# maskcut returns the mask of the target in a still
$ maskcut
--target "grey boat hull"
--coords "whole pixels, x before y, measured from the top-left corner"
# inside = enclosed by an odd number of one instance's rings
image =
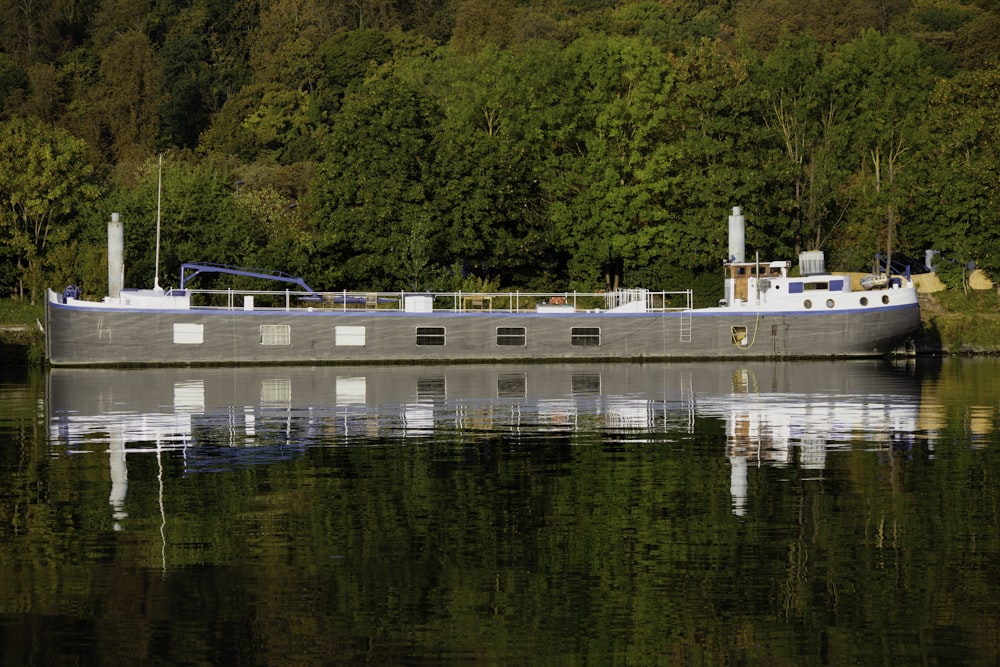
[[[876,357],[895,352],[920,326],[919,305],[913,304],[832,312],[769,312],[715,308],[651,313],[497,313],[423,313],[322,310],[135,310],[112,308],[77,307],[49,299],[46,309],[46,354],[52,366],[314,364],[661,360],[738,358],[759,359]],[[201,339],[195,344],[177,342],[177,326],[195,327]],[[262,343],[262,330],[277,327],[288,336],[277,344]],[[338,337],[338,330],[363,333],[348,344]],[[502,345],[500,333],[517,333]],[[424,334],[434,332],[433,345]],[[744,334],[736,343],[735,330]]]

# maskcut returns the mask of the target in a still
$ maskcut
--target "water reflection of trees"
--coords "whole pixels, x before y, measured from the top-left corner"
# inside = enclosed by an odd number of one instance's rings
[[[956,646],[967,661],[988,665],[999,633],[995,597],[1000,541],[995,509],[1000,503],[992,432],[972,430],[970,405],[996,409],[995,381],[950,370],[921,385],[912,439],[885,414],[850,404],[875,427],[802,428],[805,408],[791,403],[782,417],[768,408],[732,410],[740,398],[714,403],[697,394],[614,407],[593,393],[539,412],[554,419],[546,429],[531,428],[534,416],[514,394],[498,407],[427,394],[410,402],[452,417],[410,435],[403,410],[368,412],[356,383],[345,383],[343,410],[324,414],[289,406],[278,396],[250,416],[242,402],[212,422],[193,411],[189,439],[217,453],[216,466],[196,467],[175,422],[163,423],[162,435],[177,445],[155,457],[129,453],[125,530],[115,534],[109,508],[109,458],[92,433],[95,455],[64,455],[51,449],[56,436],[38,426],[37,395],[1,422],[8,443],[0,469],[2,601],[9,647],[31,644],[34,656],[49,663],[89,650],[109,659],[143,655],[161,661],[398,662],[429,656],[497,662],[534,659],[691,662],[884,663],[942,662]],[[745,461],[747,500],[740,515],[733,512],[731,456]],[[242,438],[244,452],[274,450],[269,457],[241,467],[222,457]],[[928,388],[936,397],[935,428],[927,428]],[[155,446],[148,433],[128,449]],[[163,479],[165,525],[161,522],[159,474]],[[287,447],[313,439],[328,446]],[[823,445],[822,467],[812,448]]]

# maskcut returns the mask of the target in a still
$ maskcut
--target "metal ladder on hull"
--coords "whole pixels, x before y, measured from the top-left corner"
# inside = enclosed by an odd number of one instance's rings
[[[692,315],[689,309],[680,313],[680,343],[690,343],[692,339]]]

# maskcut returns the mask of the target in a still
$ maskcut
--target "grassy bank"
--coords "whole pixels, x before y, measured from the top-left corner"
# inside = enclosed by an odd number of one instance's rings
[[[963,291],[949,290],[921,295],[921,311],[923,330],[917,341],[917,348],[919,353],[956,355],[967,354],[1000,354],[1000,295],[996,289]]]
[[[44,337],[39,325],[44,315],[43,308],[40,304],[32,306],[27,300],[17,299],[0,299],[0,365],[18,365],[41,366],[44,362]]]
[[[1000,295],[995,289],[963,291],[951,290],[921,295],[921,309],[923,328],[916,340],[917,354],[975,355],[1000,354]],[[32,306],[26,300],[0,299],[0,364],[39,366],[44,364],[44,336],[39,327],[44,312],[41,305]]]

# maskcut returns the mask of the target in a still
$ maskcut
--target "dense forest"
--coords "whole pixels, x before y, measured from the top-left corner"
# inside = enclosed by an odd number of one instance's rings
[[[831,269],[866,270],[880,251],[921,257],[927,247],[940,250],[944,269],[974,262],[990,276],[1000,276],[1000,243],[994,222],[1000,187],[1000,0],[637,0],[4,0],[0,16],[0,295],[36,299],[44,287],[76,284],[92,297],[106,290],[105,229],[111,211],[120,212],[126,226],[127,286],[171,285],[183,261],[206,261],[286,271],[302,276],[316,289],[601,288],[619,285],[677,289],[694,285],[700,303],[717,300],[730,207],[740,205],[748,216],[747,251],[768,259],[792,259],[802,250],[824,250]],[[154,249],[158,216],[162,222],[160,253]]]

